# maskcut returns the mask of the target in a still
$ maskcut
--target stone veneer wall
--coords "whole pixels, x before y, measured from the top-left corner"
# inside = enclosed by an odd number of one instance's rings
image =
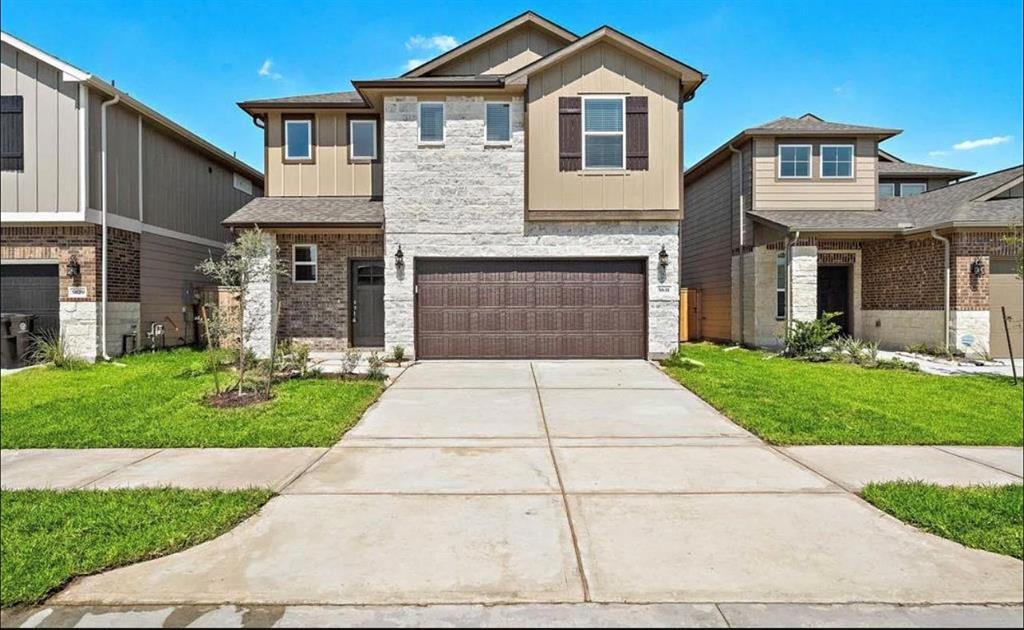
[[[383,234],[321,234],[317,235],[278,233],[277,240],[279,260],[291,269],[293,244],[315,244],[317,248],[317,283],[294,283],[290,277],[279,278],[277,293],[280,304],[278,334],[281,339],[286,338],[309,345],[314,351],[340,351],[349,348],[349,307],[350,259],[378,259],[383,257]]]
[[[384,198],[386,222],[385,239],[385,346],[402,345],[414,353],[413,271],[416,257],[634,257],[647,259],[649,283],[648,348],[652,356],[670,352],[678,344],[678,259],[673,255],[667,270],[658,267],[657,256],[662,246],[669,252],[678,252],[678,222],[615,222],[525,223],[525,196],[524,111],[522,97],[513,97],[511,108],[512,142],[507,146],[485,146],[484,99],[478,96],[449,96],[446,100],[445,144],[420,146],[417,134],[417,98],[389,95],[384,102]],[[406,258],[405,270],[395,269],[393,253],[400,243]]]

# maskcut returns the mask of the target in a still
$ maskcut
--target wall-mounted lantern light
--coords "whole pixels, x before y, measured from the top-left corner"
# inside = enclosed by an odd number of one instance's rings
[[[971,262],[970,271],[972,277],[978,278],[982,276],[984,272],[984,263],[980,257]]]
[[[401,269],[404,267],[404,254],[400,244],[398,244],[397,250],[395,254],[395,262],[396,268]]]
[[[72,257],[66,266],[66,277],[73,279],[78,279],[81,275],[81,269],[76,257]]]
[[[661,249],[658,256],[659,266],[663,268],[667,268],[669,261],[669,255],[663,245]]]

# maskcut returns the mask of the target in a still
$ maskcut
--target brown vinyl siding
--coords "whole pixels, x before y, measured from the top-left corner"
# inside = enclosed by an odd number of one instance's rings
[[[222,251],[207,246],[149,233],[142,233],[140,248],[140,324],[142,339],[152,322],[163,323],[166,331],[166,344],[177,345],[177,338],[181,336],[186,344],[195,341],[192,323],[192,290],[194,286],[212,284],[211,280],[195,270],[196,265],[208,258],[219,256]]]
[[[755,140],[754,171],[755,188],[754,195],[756,204],[749,207],[756,209],[767,209],[818,210],[822,209],[867,210],[877,209],[877,144],[874,138],[842,138],[762,137]],[[854,144],[854,178],[820,178],[820,157],[822,144]],[[779,178],[778,173],[777,153],[779,145],[812,145],[811,178]]]
[[[77,212],[79,208],[78,172],[79,168],[78,123],[78,83],[62,81],[60,71],[5,43],[0,48],[0,92],[5,95],[19,95],[23,97],[23,164],[21,170],[0,172],[0,209],[4,212]]]

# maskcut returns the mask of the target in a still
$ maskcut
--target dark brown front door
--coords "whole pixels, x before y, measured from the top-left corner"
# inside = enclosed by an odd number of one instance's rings
[[[351,289],[352,345],[356,347],[384,347],[384,264],[382,260],[352,261],[350,284]]]
[[[825,312],[841,314],[833,321],[841,327],[841,334],[849,336],[851,332],[849,308],[850,297],[849,292],[849,282],[850,268],[846,266],[818,266],[817,290],[818,294],[817,307],[818,318]]]
[[[644,260],[599,260],[469,259],[417,260],[415,264],[417,334],[416,353],[422,359],[455,358],[643,358],[646,354],[646,281]]]

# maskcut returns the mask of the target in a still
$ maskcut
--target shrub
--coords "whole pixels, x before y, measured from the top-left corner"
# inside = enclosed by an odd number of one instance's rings
[[[310,366],[310,349],[308,345],[289,341],[277,344],[276,369],[281,373],[287,375],[296,375],[303,378],[309,376]]]
[[[38,363],[52,363],[56,368],[69,370],[79,368],[84,366],[86,362],[81,358],[69,352],[66,340],[58,332],[46,331],[33,336],[33,345],[28,357],[32,361]]]
[[[405,348],[401,345],[394,345],[392,353],[392,359],[396,362],[400,363],[404,360],[405,356]]]
[[[360,352],[353,349],[349,349],[345,353],[342,363],[342,373],[346,375],[350,375],[354,373],[359,363],[361,356]]]
[[[791,323],[785,334],[782,356],[815,360],[824,360],[828,358],[824,351],[826,344],[836,336],[841,330],[840,326],[833,321],[841,313],[825,313],[820,317],[811,321],[795,321]]]
[[[368,376],[372,379],[382,379],[385,377],[384,368],[384,359],[378,352],[371,352],[368,358]]]
[[[836,361],[851,363],[865,367],[875,367],[878,362],[878,351],[879,347],[877,342],[865,341],[846,336],[835,338],[831,343],[830,358]]]
[[[894,358],[880,360],[873,366],[878,369],[897,370],[903,370],[919,372],[921,367],[916,363],[893,357]]]

